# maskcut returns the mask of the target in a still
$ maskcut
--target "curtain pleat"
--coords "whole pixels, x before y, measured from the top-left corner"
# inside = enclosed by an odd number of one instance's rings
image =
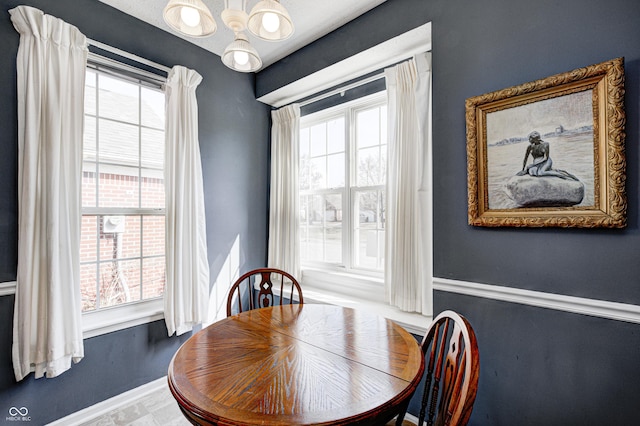
[[[79,253],[81,221],[81,191],[85,72],[88,51],[86,38],[78,29],[37,9],[25,5],[10,10],[12,23],[20,36],[17,60],[18,128],[18,187],[19,219],[18,261],[13,330],[12,356],[16,380],[21,380],[31,372],[35,372],[35,377],[54,377],[69,369],[72,362],[78,362],[84,357],[81,312]]]
[[[195,325],[203,323],[207,317],[209,286],[209,267],[207,255],[206,227],[202,170],[198,136],[198,109],[195,91],[203,78],[195,71],[176,65],[169,74],[165,88],[166,96],[165,188],[166,194],[166,286],[164,294],[164,312],[168,335],[179,335],[192,330]]]
[[[298,191],[299,169],[299,131],[300,109],[298,104],[293,104],[272,112],[272,130],[270,207],[268,251],[268,266],[285,270],[298,279],[300,275],[299,236],[299,206]]]
[[[388,153],[385,264],[385,298],[390,304],[408,312],[418,312],[431,316],[432,270],[431,227],[430,134],[430,54],[427,53],[385,70],[388,101]]]

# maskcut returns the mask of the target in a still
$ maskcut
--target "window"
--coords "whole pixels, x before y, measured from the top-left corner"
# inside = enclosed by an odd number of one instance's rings
[[[95,312],[105,308],[161,297],[165,281],[165,220],[164,163],[164,95],[158,83],[150,83],[148,79],[132,77],[132,73],[90,63],[86,71],[82,195],[82,221],[80,259],[81,263],[81,292],[83,312]]]
[[[363,274],[381,275],[384,267],[384,238],[387,128],[385,91],[364,98],[302,117],[300,128],[300,209],[301,261],[303,265]]]

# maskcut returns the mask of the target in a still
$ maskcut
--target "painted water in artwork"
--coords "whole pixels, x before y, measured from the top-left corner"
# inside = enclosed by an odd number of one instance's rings
[[[535,131],[539,132],[543,141],[549,143],[549,156],[553,162],[553,169],[563,170],[571,174],[584,184],[584,198],[576,207],[594,206],[594,150],[592,89],[490,113],[486,115],[487,131],[487,147],[488,209],[515,209],[520,207],[508,194],[506,183],[509,179],[522,170],[529,143],[528,135]],[[526,161],[531,162],[530,156]]]

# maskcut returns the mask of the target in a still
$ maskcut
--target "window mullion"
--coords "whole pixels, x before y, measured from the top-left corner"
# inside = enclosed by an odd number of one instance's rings
[[[142,88],[140,85],[138,88],[138,207],[142,209],[142,187],[143,183],[142,176],[142,157],[143,153],[142,148]],[[139,301],[144,299],[143,294],[144,296],[143,288],[145,283],[143,281],[144,272],[143,267],[143,257],[144,249],[143,244],[144,240],[143,229],[144,231],[143,222],[144,217],[140,214],[139,219],[140,249],[139,258]]]
[[[345,113],[345,135],[347,143],[347,150],[345,163],[346,171],[345,176],[347,176],[344,191],[345,197],[344,204],[347,208],[347,214],[342,216],[344,221],[345,219],[343,256],[347,270],[351,270],[353,266],[353,251],[352,246],[354,239],[354,227],[355,223],[354,214],[354,197],[351,189],[357,180],[354,164],[357,160],[355,139],[354,112],[350,107]]]

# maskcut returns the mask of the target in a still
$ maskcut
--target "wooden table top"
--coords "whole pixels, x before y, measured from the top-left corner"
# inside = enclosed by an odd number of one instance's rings
[[[185,415],[197,424],[244,425],[312,425],[383,424],[394,416],[406,404],[418,385],[424,369],[423,354],[414,337],[392,321],[371,313],[331,305],[305,304],[277,306],[248,311],[221,320],[198,332],[186,341],[174,356],[169,367],[168,378],[171,391]]]

